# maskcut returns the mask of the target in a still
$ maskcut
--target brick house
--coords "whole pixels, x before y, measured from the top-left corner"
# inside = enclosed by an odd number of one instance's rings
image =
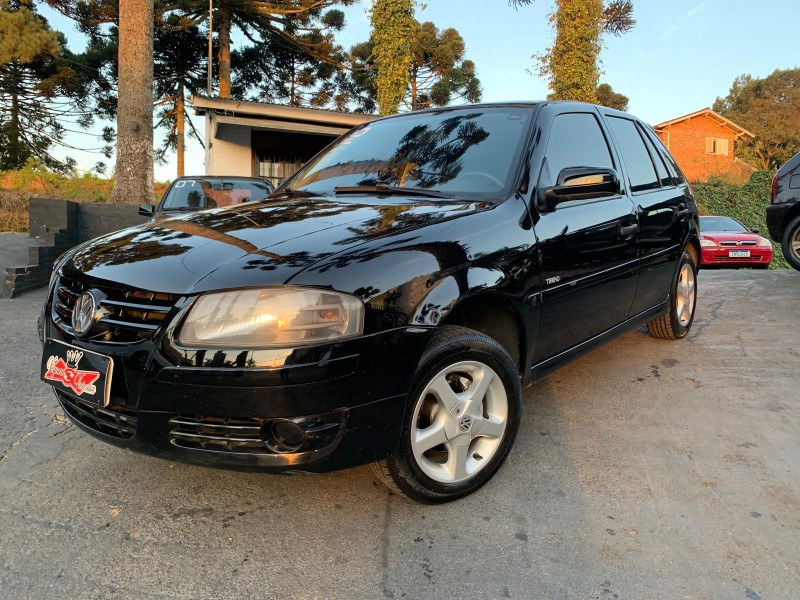
[[[654,126],[655,131],[673,156],[689,181],[705,182],[712,174],[733,181],[746,181],[756,168],[735,156],[736,141],[742,138],[755,138],[754,134],[719,114],[709,108],[704,109]]]

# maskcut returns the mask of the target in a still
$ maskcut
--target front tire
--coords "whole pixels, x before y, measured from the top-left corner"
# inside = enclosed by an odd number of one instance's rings
[[[443,326],[434,334],[420,362],[403,429],[398,455],[375,464],[374,469],[379,479],[391,489],[419,502],[440,503],[459,499],[475,491],[488,481],[499,468],[510,450],[517,432],[521,416],[521,385],[515,364],[506,351],[494,340],[478,332],[461,327]]]
[[[800,272],[800,214],[790,222],[784,231],[782,236],[781,245],[784,256],[789,265]]]
[[[692,255],[684,250],[679,263],[677,273],[672,286],[669,298],[669,309],[667,313],[651,320],[647,324],[647,328],[650,335],[657,338],[674,340],[686,337],[692,325],[695,310],[697,289],[696,284],[697,269]]]

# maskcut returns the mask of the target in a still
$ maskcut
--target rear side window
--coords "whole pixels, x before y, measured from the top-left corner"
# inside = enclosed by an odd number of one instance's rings
[[[620,147],[621,155],[627,170],[631,192],[638,192],[660,188],[659,178],[647,149],[633,121],[617,117],[609,117],[607,121]]]
[[[673,184],[679,184],[686,181],[675,161],[658,136],[652,130],[647,127],[644,127],[646,136],[658,151],[659,155],[665,160],[667,168],[673,179]]]
[[[544,185],[554,185],[557,181],[558,174],[565,168],[576,167],[599,167],[614,168],[612,157],[605,137],[595,116],[589,113],[566,113],[555,116],[547,147],[545,168],[542,173],[541,180]]]
[[[669,172],[662,156],[660,155],[650,139],[642,130],[639,126],[639,131],[643,138],[656,169],[661,186],[666,187],[674,185],[673,181],[673,177]]]

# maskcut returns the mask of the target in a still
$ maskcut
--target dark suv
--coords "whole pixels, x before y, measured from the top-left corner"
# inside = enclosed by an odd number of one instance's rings
[[[800,271],[800,152],[794,156],[780,168],[772,180],[770,205],[766,208],[766,221],[770,236],[775,241],[781,244],[784,256],[789,264],[795,269]]]
[[[378,476],[391,487],[420,502],[440,502],[459,498],[477,489],[495,473],[510,450],[521,419],[522,390],[560,366],[620,334],[646,324],[653,337],[676,339],[688,334],[694,315],[699,247],[696,205],[683,175],[650,127],[627,114],[586,104],[545,102],[464,106],[409,113],[361,125],[319,154],[264,201],[185,215],[117,232],[75,248],[57,262],[43,314],[43,379],[53,386],[65,413],[83,430],[118,446],[186,462],[277,471],[326,471],[374,462]]]

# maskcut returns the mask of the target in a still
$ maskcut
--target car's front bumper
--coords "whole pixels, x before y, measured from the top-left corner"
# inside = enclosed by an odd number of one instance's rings
[[[730,252],[731,248],[724,248],[702,247],[701,252],[701,267],[723,267],[728,266],[732,267],[743,266],[748,267],[769,265],[771,263],[773,254],[771,247],[749,247],[744,249],[750,252],[749,257],[742,257],[730,256]],[[733,248],[735,251],[739,248]]]
[[[209,360],[198,359],[196,352],[177,363],[164,348],[167,342],[106,346],[70,339],[49,321],[45,336],[114,357],[110,403],[104,407],[58,390],[57,396],[66,415],[83,430],[108,443],[163,458],[204,465],[279,472],[294,471],[330,471],[373,462],[393,455],[397,450],[410,387],[420,357],[432,330],[420,328],[399,328],[330,345],[296,351],[284,351],[274,366],[244,366],[255,361],[242,359],[242,352],[208,352]],[[273,428],[277,422],[289,422],[304,432],[301,445],[288,450],[275,443]],[[197,359],[197,364],[217,366],[187,366],[188,359]]]

